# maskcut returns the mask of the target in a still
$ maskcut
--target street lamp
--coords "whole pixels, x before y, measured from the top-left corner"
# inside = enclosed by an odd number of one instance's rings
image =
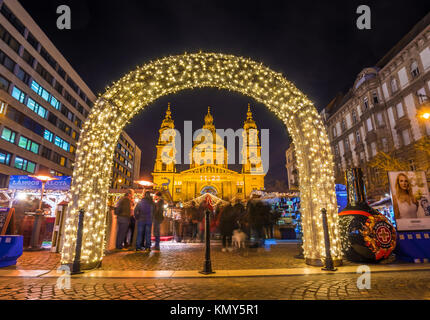
[[[39,205],[39,210],[43,209],[42,208],[43,197],[45,189],[46,184],[47,182],[56,180],[58,179],[48,176],[42,175],[39,175],[35,176],[29,176],[36,179],[42,182],[42,186],[41,197]]]
[[[135,181],[135,183],[140,185],[141,186],[145,188],[154,186],[155,185],[151,182],[143,180],[139,180],[141,181]]]
[[[46,183],[50,181],[57,180],[56,178],[51,177],[47,175],[40,174],[35,176],[29,176],[36,179],[42,182],[42,186],[41,197],[39,204],[39,208],[36,212],[33,228],[30,243],[30,250],[40,250],[41,248],[39,241],[40,234],[41,224],[42,223],[41,218],[43,215],[42,207],[44,191],[45,191],[45,187]]]

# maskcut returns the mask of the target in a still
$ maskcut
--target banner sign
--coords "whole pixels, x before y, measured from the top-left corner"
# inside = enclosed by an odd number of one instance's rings
[[[9,190],[38,190],[42,189],[42,181],[32,177],[28,176],[11,176],[9,183]],[[58,191],[66,191],[70,190],[71,182],[71,176],[63,176],[61,177],[53,177],[57,180],[48,181],[45,186],[45,190]]]
[[[45,190],[62,191],[66,191],[70,190],[72,177],[68,176],[63,176],[61,177],[54,177],[58,180],[53,180],[46,183]]]
[[[419,231],[430,230],[430,197],[425,172],[403,171],[405,172],[390,172],[388,173],[394,213],[398,231]]]

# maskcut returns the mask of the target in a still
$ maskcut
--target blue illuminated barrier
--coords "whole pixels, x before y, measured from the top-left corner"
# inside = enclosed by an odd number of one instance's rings
[[[18,259],[23,253],[23,236],[0,236],[0,268],[9,266],[16,265]]]
[[[395,252],[398,258],[403,261],[409,262],[422,263],[426,263],[430,261],[430,231],[424,232],[414,232],[397,232],[398,239],[398,243]]]

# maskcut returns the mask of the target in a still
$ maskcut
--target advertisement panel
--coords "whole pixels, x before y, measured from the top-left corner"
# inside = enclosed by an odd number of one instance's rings
[[[398,231],[407,231],[430,230],[430,197],[425,172],[417,171],[405,171],[401,172],[388,172],[392,202]]]

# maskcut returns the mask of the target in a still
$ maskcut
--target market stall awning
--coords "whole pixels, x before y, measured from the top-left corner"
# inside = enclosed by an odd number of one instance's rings
[[[229,202],[221,199],[209,193],[206,193],[194,199],[184,203],[183,206],[185,208],[191,207],[193,202],[197,205],[195,206],[200,206],[200,204],[205,202],[208,195],[211,199],[214,207],[215,207],[219,205],[223,205],[224,206],[229,204]]]

